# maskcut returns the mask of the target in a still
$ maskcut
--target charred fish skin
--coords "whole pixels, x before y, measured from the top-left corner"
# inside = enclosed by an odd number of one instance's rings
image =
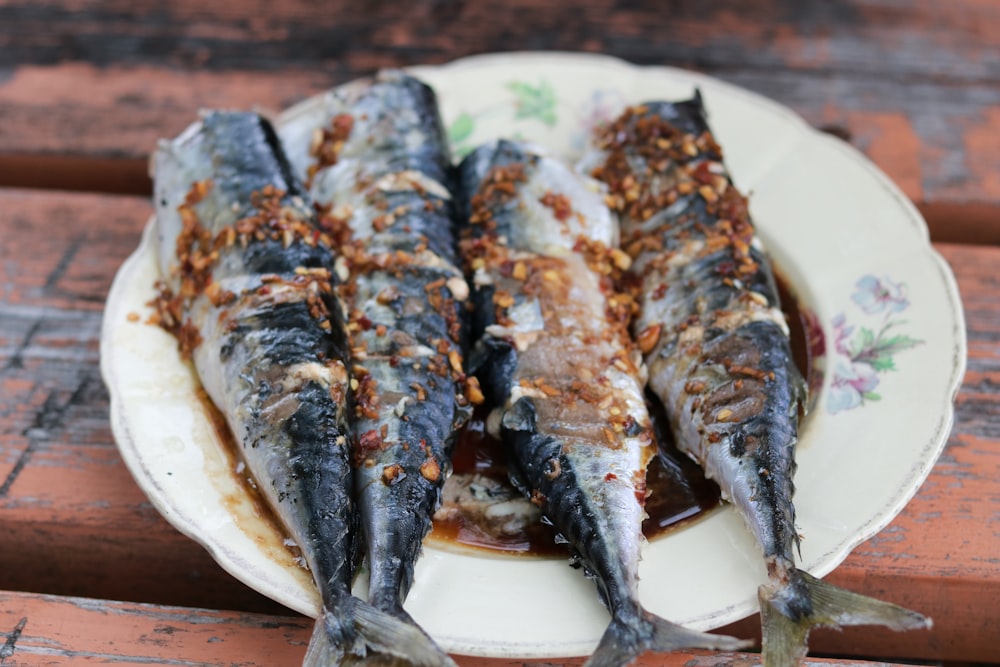
[[[478,148],[459,166],[464,200],[463,244],[480,311],[477,343],[469,366],[482,375],[484,386],[497,407],[493,420],[509,452],[512,481],[535,503],[571,549],[575,560],[593,578],[613,619],[587,667],[625,665],[647,650],[669,651],[684,646],[735,648],[743,645],[738,640],[688,631],[644,611],[637,599],[637,564],[640,552],[646,465],[655,451],[643,394],[644,378],[635,352],[628,343],[622,312],[615,309],[606,276],[615,230],[600,193],[584,184],[568,168],[517,143],[502,141]]]
[[[352,362],[359,382],[354,391],[353,435],[358,501],[368,550],[370,603],[408,621],[402,605],[413,580],[413,570],[450,468],[450,455],[458,431],[472,411],[464,392],[462,309],[469,290],[456,262],[454,231],[453,172],[433,90],[414,78],[398,71],[383,71],[372,78],[352,82],[330,92],[319,109],[307,119],[293,119],[281,132],[298,171],[311,181],[311,194],[327,209],[326,218],[343,229],[341,272],[345,280],[339,294],[347,306]]]
[[[303,663],[311,667],[341,664],[345,659],[363,661],[374,653],[406,658],[417,664],[440,664],[420,634],[350,595],[357,559],[357,521],[352,493],[354,475],[348,436],[349,351],[345,319],[333,291],[331,238],[317,223],[315,212],[291,172],[270,124],[256,113],[210,112],[176,140],[162,143],[153,160],[162,275],[165,283],[160,299],[161,324],[179,333],[183,352],[190,355],[206,392],[223,412],[259,489],[300,549],[319,590],[323,606]]]
[[[640,305],[633,331],[646,356],[650,387],[665,406],[679,448],[689,454],[721,488],[724,497],[734,503],[763,553],[770,583],[760,588],[765,666],[795,666],[805,655],[808,630],[815,625],[882,624],[898,630],[928,626],[929,622],[915,612],[838,589],[795,568],[794,553],[798,545],[793,498],[794,452],[805,384],[793,360],[788,333],[770,264],[756,237],[745,199],[735,188],[722,162],[722,151],[711,134],[699,94],[694,99],[678,103],[653,102],[629,109],[597,137],[598,150],[583,161],[586,169],[609,185],[610,199],[623,224],[622,244],[633,259],[629,280]]]
[[[272,231],[301,225],[302,231],[313,231],[313,215],[281,157],[280,150],[266,121],[255,114],[214,112],[204,116],[199,127],[159,149],[154,162],[163,273],[186,302],[182,312],[202,338],[193,351],[193,361],[207,393],[226,416],[248,466],[262,492],[302,552],[328,610],[340,609],[349,594],[355,559],[353,502],[349,493],[352,476],[346,437],[346,350],[343,324],[329,289],[328,248],[297,233],[287,247],[281,238],[272,239]],[[330,619],[332,642],[348,648],[355,639],[352,620]],[[190,273],[193,255],[209,262],[210,271],[200,276]],[[298,270],[317,269],[315,280]]]
[[[279,132],[296,176],[306,182],[315,201],[334,206],[334,212],[349,218],[353,235],[367,238],[375,234],[395,231],[405,237],[421,239],[438,257],[455,264],[453,189],[454,170],[434,91],[421,81],[398,70],[382,70],[373,77],[355,80],[330,91],[316,104],[306,107],[288,117]]]

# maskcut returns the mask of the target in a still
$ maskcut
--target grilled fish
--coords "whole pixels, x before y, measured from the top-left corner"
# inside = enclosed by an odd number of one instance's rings
[[[453,171],[432,89],[399,71],[382,71],[373,78],[356,81],[329,92],[320,103],[284,123],[281,136],[302,176],[311,182],[311,193],[325,212],[320,218],[341,231],[339,271],[344,281],[339,291],[348,313],[347,325],[357,386],[352,393],[355,413],[352,423],[358,502],[367,549],[370,574],[369,601],[375,606],[409,621],[403,606],[423,540],[440,501],[441,488],[450,469],[450,456],[457,432],[470,415],[471,406],[465,395],[461,310],[469,292],[463,274],[455,265],[454,206],[450,193]]]
[[[931,622],[915,612],[839,589],[795,567],[794,554],[798,544],[793,503],[794,451],[805,385],[790,352],[789,336],[769,262],[757,240],[744,197],[734,187],[722,162],[722,152],[709,130],[700,96],[681,103],[653,102],[628,110],[597,136],[597,151],[585,158],[584,169],[609,185],[609,200],[622,222],[622,246],[634,260],[628,278],[641,309],[632,327],[648,367],[650,387],[666,408],[678,447],[695,459],[721,488],[723,496],[735,504],[763,552],[770,582],[758,589],[763,627],[763,662],[766,667],[794,666],[805,656],[808,631],[815,626],[882,624],[897,630],[928,627]]]
[[[247,466],[266,500],[298,546],[319,590],[323,606],[304,660],[307,666],[334,665],[378,655],[422,665],[442,664],[436,649],[418,630],[350,595],[356,564],[356,519],[348,425],[348,393],[352,378],[345,320],[333,291],[331,236],[317,224],[315,212],[287,162],[269,123],[255,113],[211,112],[174,141],[162,143],[153,160],[162,281],[159,303],[161,325],[178,334],[183,355],[190,356],[205,390],[226,418]]]
[[[600,596],[613,618],[586,667],[626,665],[645,650],[668,651],[683,647],[732,649],[744,645],[737,639],[693,632],[646,612],[637,601],[637,566],[641,544],[646,465],[656,450],[643,394],[644,377],[637,351],[630,345],[625,324],[630,308],[629,300],[609,290],[612,273],[626,258],[614,249],[617,229],[600,193],[556,161],[513,142],[503,141],[478,148],[459,166],[463,193],[463,252],[473,281],[476,318],[472,336],[479,339],[470,355],[470,370],[478,373],[490,403],[498,407],[489,421],[509,449],[512,482],[535,503],[572,551],[577,564],[596,580]]]

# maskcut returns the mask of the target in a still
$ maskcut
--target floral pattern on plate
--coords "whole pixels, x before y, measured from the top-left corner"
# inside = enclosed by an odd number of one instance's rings
[[[966,351],[961,304],[953,276],[930,245],[920,215],[885,176],[845,143],[814,131],[792,112],[764,98],[700,74],[662,67],[638,67],[595,54],[504,53],[411,70],[436,89],[456,156],[496,137],[525,138],[573,161],[579,158],[589,130],[625,105],[652,99],[681,99],[701,90],[739,186],[751,191],[755,218],[774,257],[818,318],[806,330],[811,352],[825,348],[824,362],[846,359],[850,366],[897,355],[885,345],[899,330],[924,341],[901,355],[891,385],[885,371],[876,370],[885,400],[864,399],[865,410],[814,410],[800,434],[796,496],[797,522],[804,535],[801,564],[817,577],[829,573],[851,549],[889,523],[924,480],[950,433],[954,396],[964,371]],[[255,589],[302,613],[316,613],[317,595],[305,572],[291,559],[280,532],[262,518],[241,488],[197,391],[197,381],[175,352],[176,343],[161,329],[129,323],[128,313],[144,311],[158,272],[155,228],[150,225],[137,252],[123,265],[107,298],[101,344],[102,372],[109,391],[112,428],[122,457],[153,505],[173,524],[205,546],[223,567]],[[607,624],[607,613],[595,597],[593,585],[558,559],[488,558],[427,547],[417,567],[406,610],[448,651],[462,655],[559,660],[592,652]],[[698,630],[725,625],[756,611],[765,569],[746,555],[757,550],[741,519],[726,507],[644,546],[639,592],[649,610]],[[848,300],[853,284],[866,272],[888,289],[858,302]],[[853,328],[842,342],[846,353],[835,352],[833,315],[842,311]],[[813,394],[824,408],[830,399],[832,364]],[[278,122],[286,122],[324,100],[318,95],[285,112]],[[862,327],[872,330],[870,353],[850,346]],[[893,262],[863,250],[891,243]],[[875,453],[883,464],[859,467],[851,463]],[[913,303],[899,311],[900,297]],[[849,474],[852,485],[837,483]]]
[[[831,370],[832,378],[826,408],[831,414],[862,407],[868,402],[881,400],[882,396],[876,392],[880,379],[880,374],[896,370],[895,354],[920,345],[924,341],[896,331],[907,321],[896,318],[910,306],[906,285],[884,276],[865,275],[856,282],[852,301],[863,313],[865,324],[849,324],[846,313],[839,313],[831,322],[833,330],[831,356],[828,366]]]
[[[511,114],[507,120],[511,138],[519,138],[518,124],[527,122],[540,123],[545,126],[554,128],[562,120],[558,107],[560,101],[555,88],[547,78],[541,78],[534,82],[512,80],[505,83],[504,88],[511,93],[510,97],[499,104],[489,106],[478,111],[462,110],[447,125],[447,134],[454,156],[460,159],[469,153],[477,143],[476,133],[484,119],[503,114]],[[614,119],[627,104],[626,97],[617,89],[594,89],[588,98],[574,110],[575,122],[569,141],[572,151],[582,152],[595,128]]]

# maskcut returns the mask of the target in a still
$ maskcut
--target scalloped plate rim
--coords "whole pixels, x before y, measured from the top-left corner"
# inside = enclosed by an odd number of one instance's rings
[[[886,175],[854,148],[809,127],[797,114],[773,101],[752,92],[701,74],[664,66],[636,66],[608,56],[557,52],[490,54],[474,56],[438,66],[420,66],[411,68],[416,74],[437,70],[439,77],[451,70],[460,70],[516,60],[529,68],[534,63],[588,65],[598,63],[701,82],[737,95],[748,102],[795,120],[807,140],[823,139],[846,153],[856,166],[864,167],[912,224],[912,232],[918,236],[920,254],[935,264],[944,287],[953,323],[953,371],[945,386],[949,399],[936,429],[922,449],[918,464],[909,472],[908,481],[877,515],[827,551],[810,570],[822,577],[837,566],[856,546],[884,528],[912,497],[928,474],[946,442],[954,417],[954,401],[964,373],[966,348],[964,318],[957,286],[947,264],[930,244],[926,225],[913,205]],[[203,534],[196,520],[177,512],[171,504],[169,495],[157,484],[129,428],[126,401],[119,389],[120,380],[110,347],[111,329],[122,324],[111,317],[125,315],[118,300],[126,278],[134,271],[151,232],[151,226],[146,226],[140,246],[122,265],[111,287],[101,335],[101,373],[109,389],[112,431],[128,469],[156,508],[171,524],[206,548],[222,567],[245,583],[259,590],[260,581],[246,560],[228,552]],[[444,636],[439,638],[446,649],[461,654],[504,657],[545,658],[585,654],[595,642],[556,642],[544,645],[520,644],[515,640],[503,642]],[[740,601],[694,622],[701,627],[715,627],[738,619],[756,610],[755,600]],[[303,613],[315,612],[307,605],[274,591],[260,591]],[[318,97],[314,96],[286,110],[283,118]]]

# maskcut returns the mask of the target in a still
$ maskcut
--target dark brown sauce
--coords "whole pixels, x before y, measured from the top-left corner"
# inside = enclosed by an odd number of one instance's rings
[[[807,414],[816,399],[817,390],[822,383],[823,373],[821,360],[825,353],[825,344],[821,327],[810,309],[804,305],[791,288],[790,282],[776,269],[774,270],[782,310],[785,315],[789,327],[791,352],[796,366],[805,379],[809,392],[804,409]]]
[[[805,378],[808,372],[810,360],[808,347],[805,336],[801,310],[797,299],[792,297],[792,293],[787,284],[786,280],[776,275],[776,282],[782,311],[784,312],[789,328],[790,336],[790,344],[792,355],[796,365]]]
[[[508,481],[506,452],[502,443],[485,432],[484,413],[478,411],[459,435],[452,458],[453,468],[452,476],[446,484],[453,485],[461,478],[475,476],[475,483],[491,480],[503,493],[492,506],[505,502],[531,514],[523,519],[515,519],[515,530],[509,530],[506,523],[484,516],[484,509],[490,502],[461,505],[449,505],[446,499],[443,509],[435,515],[430,541],[441,546],[460,545],[467,548],[514,555],[519,554],[542,556],[565,555],[565,548],[555,543],[554,534],[550,527],[540,522],[537,511]]]
[[[244,463],[237,443],[222,412],[216,407],[203,388],[199,387],[197,395],[206,415],[211,423],[222,453],[226,461],[226,472],[233,478],[244,493],[238,496],[224,492],[222,496],[223,503],[238,525],[275,559],[300,561],[300,551],[287,536],[287,532],[259,490],[257,483]],[[224,490],[224,484],[219,484],[220,491]]]
[[[654,539],[700,517],[721,503],[720,490],[716,484],[705,477],[700,467],[676,448],[662,407],[656,397],[646,396],[659,446],[659,455],[653,458],[647,469],[647,488],[650,492],[645,505],[647,516],[642,528],[647,539]],[[485,515],[481,506],[453,508],[435,515],[434,529],[429,539],[439,545],[518,556],[566,557],[566,546],[555,543],[555,533],[550,527],[536,520],[523,522],[519,530],[510,530],[510,521],[504,521],[502,527],[493,524]],[[459,436],[453,457],[454,479],[477,475],[509,489],[510,495],[517,495],[507,480],[506,454],[502,443],[485,433],[484,416],[478,413]],[[807,341],[805,313],[782,276],[776,277],[781,304],[789,325],[791,349],[796,365],[812,384],[815,369],[814,346]],[[508,495],[503,494],[500,502],[508,502]]]
[[[643,524],[643,534],[650,539],[697,517],[720,504],[720,494],[718,486],[705,478],[699,466],[675,448],[662,417],[654,417],[654,425],[660,445],[660,456],[654,456],[647,469],[647,488],[650,494],[646,502],[647,518]],[[475,505],[465,508],[448,508],[435,516],[433,532],[429,539],[440,546],[458,545],[462,548],[518,556],[566,557],[566,546],[556,543],[554,529],[538,520],[538,515],[526,517],[516,531],[511,531],[509,521],[499,526],[485,517],[481,506]],[[483,415],[477,414],[459,436],[453,457],[454,472],[449,484],[465,476],[477,475],[509,489],[509,494],[503,494],[498,502],[510,503],[510,495],[527,505],[507,480],[507,457],[503,444],[485,432]]]
[[[459,435],[453,456],[453,473],[449,485],[465,476],[489,481],[498,492],[498,501],[522,508],[530,520],[520,518],[499,522],[485,516],[483,504],[438,511],[428,541],[442,547],[512,556],[566,557],[566,546],[556,543],[553,529],[540,521],[537,511],[510,484],[507,477],[506,455],[502,443],[486,433],[483,414],[477,414]],[[705,478],[701,468],[675,447],[662,407],[651,395],[648,402],[659,447],[659,456],[654,456],[647,470],[647,487],[650,493],[645,506],[648,517],[643,524],[643,532],[647,539],[655,539],[701,517],[721,503],[718,485]],[[236,504],[250,503],[254,520],[262,523],[277,535],[287,534],[261,494],[242,460],[225,418],[200,387],[198,394],[228,461],[228,468],[246,492],[246,499],[225,498],[225,502],[234,515],[246,514],[246,509],[237,512]],[[813,386],[817,373],[817,348],[822,354],[822,341],[817,345],[807,339],[808,323],[806,313],[783,278],[778,274],[777,280],[782,306],[789,324],[792,353],[796,364]],[[298,550],[286,539],[280,544],[268,544],[269,551],[282,550],[281,559],[298,559]],[[257,543],[272,541],[255,534]]]

